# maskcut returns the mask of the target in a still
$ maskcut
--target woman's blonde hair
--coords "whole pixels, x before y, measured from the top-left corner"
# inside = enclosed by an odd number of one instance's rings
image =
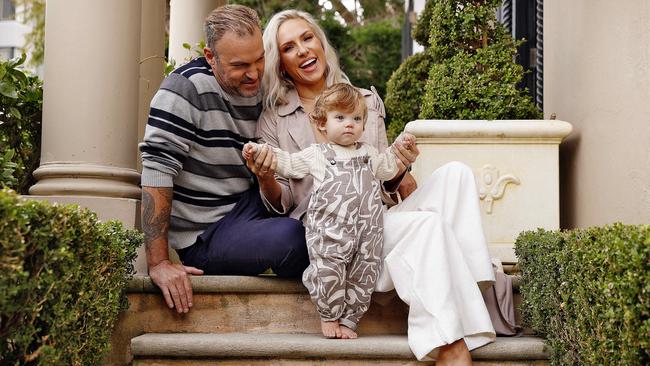
[[[332,46],[330,45],[324,32],[311,15],[305,12],[292,9],[288,9],[275,14],[270,20],[263,33],[263,39],[265,51],[265,70],[263,78],[264,92],[264,108],[274,109],[278,106],[288,103],[286,96],[288,91],[294,88],[292,80],[281,75],[279,46],[277,37],[279,28],[285,21],[293,19],[301,19],[308,23],[310,27],[323,46],[325,57],[327,58],[325,75],[326,79],[326,87],[336,83],[349,83],[347,76],[341,71],[336,53]]]
[[[324,90],[315,101],[314,107],[313,111],[309,114],[311,121],[319,127],[325,125],[327,118],[327,112],[336,111],[346,113],[353,113],[360,110],[364,126],[367,119],[368,111],[365,99],[359,90],[350,84],[344,83],[336,83]]]

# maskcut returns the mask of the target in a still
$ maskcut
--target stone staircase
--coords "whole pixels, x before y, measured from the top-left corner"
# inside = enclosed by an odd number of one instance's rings
[[[418,362],[409,349],[406,336],[407,307],[394,292],[375,294],[369,311],[362,320],[358,329],[360,338],[355,340],[332,340],[321,337],[318,316],[303,285],[298,280],[286,280],[273,277],[203,276],[193,277],[194,306],[188,314],[178,314],[168,309],[158,290],[146,276],[138,276],[131,280],[128,291],[129,309],[121,315],[112,337],[112,351],[105,363],[111,365],[262,365],[422,365],[434,363]],[[548,365],[548,351],[542,340],[526,334],[522,337],[499,337],[496,342],[473,351],[472,356],[476,365]]]

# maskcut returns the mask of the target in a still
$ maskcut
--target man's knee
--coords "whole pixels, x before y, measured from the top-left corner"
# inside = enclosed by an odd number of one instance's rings
[[[274,269],[275,274],[284,277],[296,277],[301,275],[308,263],[308,257],[305,239],[305,230],[301,222],[297,220],[287,218],[287,219],[278,220],[274,228],[274,235],[268,239],[274,242],[270,244],[275,248],[275,254],[282,259]]]
[[[273,224],[273,235],[268,239],[278,243],[281,247],[292,248],[305,248],[305,229],[301,222],[297,220],[289,218],[283,218],[281,219],[277,219]]]

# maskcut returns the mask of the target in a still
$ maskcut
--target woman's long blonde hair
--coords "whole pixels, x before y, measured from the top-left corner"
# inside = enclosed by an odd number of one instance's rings
[[[264,91],[264,108],[274,109],[288,102],[286,97],[288,90],[295,88],[290,78],[286,78],[282,76],[280,66],[281,62],[277,37],[279,27],[286,21],[292,19],[301,19],[308,23],[310,27],[323,46],[325,57],[327,58],[325,75],[326,79],[326,88],[336,83],[349,83],[347,76],[341,71],[336,53],[332,46],[330,45],[324,32],[311,15],[305,12],[292,9],[288,9],[275,14],[270,20],[263,33],[263,38],[265,53],[265,70],[263,79]]]

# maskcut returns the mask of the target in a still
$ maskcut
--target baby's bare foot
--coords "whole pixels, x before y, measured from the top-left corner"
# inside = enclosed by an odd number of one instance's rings
[[[341,338],[342,335],[340,326],[338,320],[332,321],[325,321],[321,320],[321,327],[323,335],[327,338]]]
[[[356,332],[349,328],[343,325],[340,325],[341,335],[342,333],[341,338],[344,339],[356,339],[358,336]]]

